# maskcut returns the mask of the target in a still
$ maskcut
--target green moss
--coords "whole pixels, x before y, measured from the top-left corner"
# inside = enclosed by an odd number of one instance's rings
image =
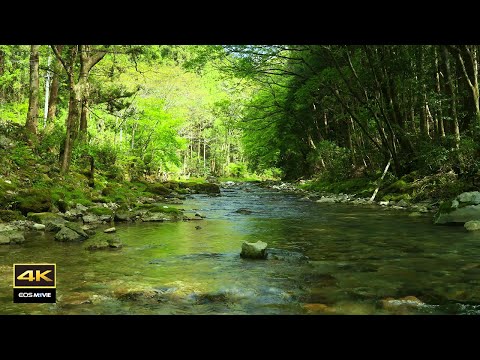
[[[152,213],[157,213],[176,214],[182,214],[182,212],[176,208],[168,206],[167,208],[163,207],[168,205],[166,205],[160,204],[154,203],[156,204],[140,204],[135,208],[139,210],[145,209],[143,210],[147,210]]]
[[[161,184],[156,183],[154,184],[150,184],[148,185],[146,190],[151,193],[158,195],[169,195],[171,192],[171,190]]]
[[[21,192],[15,197],[16,207],[21,213],[25,215],[29,212],[33,212],[37,213],[49,211],[52,206],[52,200],[50,191],[46,189],[41,190],[37,189],[30,189]]]
[[[25,218],[19,211],[5,210],[0,210],[0,222],[8,222],[18,220],[24,220]]]
[[[88,211],[92,214],[100,216],[105,215],[113,215],[113,211],[107,208],[103,207],[92,207],[94,208],[90,208]]]
[[[455,210],[456,209],[451,206],[452,201],[445,201],[440,204],[438,212],[440,215],[440,213],[445,214],[449,213]]]
[[[199,183],[201,184],[196,184],[191,187],[192,189],[198,193],[207,193],[209,194],[214,193],[220,193],[220,189],[218,185],[210,183]]]

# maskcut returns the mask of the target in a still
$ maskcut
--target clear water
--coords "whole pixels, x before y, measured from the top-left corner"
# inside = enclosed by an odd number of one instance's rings
[[[466,232],[463,227],[434,226],[431,213],[420,217],[409,217],[406,211],[342,204],[319,204],[302,200],[297,196],[266,189],[250,184],[243,184],[231,189],[223,189],[220,197],[196,195],[177,206],[192,215],[197,211],[207,215],[206,220],[172,223],[117,224],[117,234],[126,246],[119,250],[87,251],[81,243],[58,243],[47,233],[28,232],[24,245],[0,246],[0,314],[476,314],[480,313],[480,232]],[[14,304],[12,300],[12,263],[57,263],[57,304]],[[239,257],[241,243],[245,241],[266,241],[269,247],[304,253],[311,261],[301,262],[278,260],[244,260]],[[384,308],[381,301],[389,297],[398,298],[415,295],[425,306],[401,306]],[[234,213],[238,208],[247,208],[254,212],[249,215]]]

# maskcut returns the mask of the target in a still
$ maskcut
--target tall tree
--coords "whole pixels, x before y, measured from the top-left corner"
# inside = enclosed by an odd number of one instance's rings
[[[30,75],[29,98],[29,104],[27,117],[25,126],[29,133],[33,135],[37,135],[38,120],[39,86],[39,51],[40,45],[31,45],[30,54]]]

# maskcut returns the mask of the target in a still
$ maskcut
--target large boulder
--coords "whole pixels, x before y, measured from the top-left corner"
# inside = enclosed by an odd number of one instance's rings
[[[480,192],[466,192],[459,195],[451,201],[442,203],[435,217],[435,224],[464,223],[476,220],[480,220]]]
[[[49,211],[52,207],[52,202],[50,193],[48,190],[32,189],[21,191],[16,197],[17,208],[22,214],[26,215],[30,212],[38,213],[43,212]]]
[[[242,250],[240,255],[242,258],[259,259],[266,259],[267,254],[266,251],[267,247],[267,243],[260,241],[255,242],[257,243],[250,243],[245,241],[242,245]]]
[[[0,235],[0,245],[17,244],[23,243],[25,240],[23,233],[16,231],[7,231],[5,232],[1,232]]]
[[[19,211],[7,210],[0,210],[0,222],[8,222],[18,220],[24,220],[25,218]]]
[[[68,226],[63,226],[60,231],[58,231],[54,238],[56,241],[65,242],[69,242],[82,241],[88,238],[88,235],[81,229],[80,233],[76,231],[69,227],[73,227],[74,226],[66,227]],[[70,225],[73,223],[67,223]]]
[[[216,194],[220,194],[220,188],[217,184],[211,183],[198,183],[200,184],[195,184],[191,186],[191,189],[195,191],[197,193]]]
[[[27,219],[36,223],[45,225],[47,231],[56,232],[60,230],[65,224],[66,220],[59,215],[48,212],[44,212],[40,213],[28,213]]]

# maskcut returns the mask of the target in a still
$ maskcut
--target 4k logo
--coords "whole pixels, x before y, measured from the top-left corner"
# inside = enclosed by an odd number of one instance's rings
[[[13,269],[13,301],[16,303],[56,303],[56,264],[14,264]]]
[[[14,288],[33,288],[31,287],[40,288],[56,288],[56,264],[14,264]]]

